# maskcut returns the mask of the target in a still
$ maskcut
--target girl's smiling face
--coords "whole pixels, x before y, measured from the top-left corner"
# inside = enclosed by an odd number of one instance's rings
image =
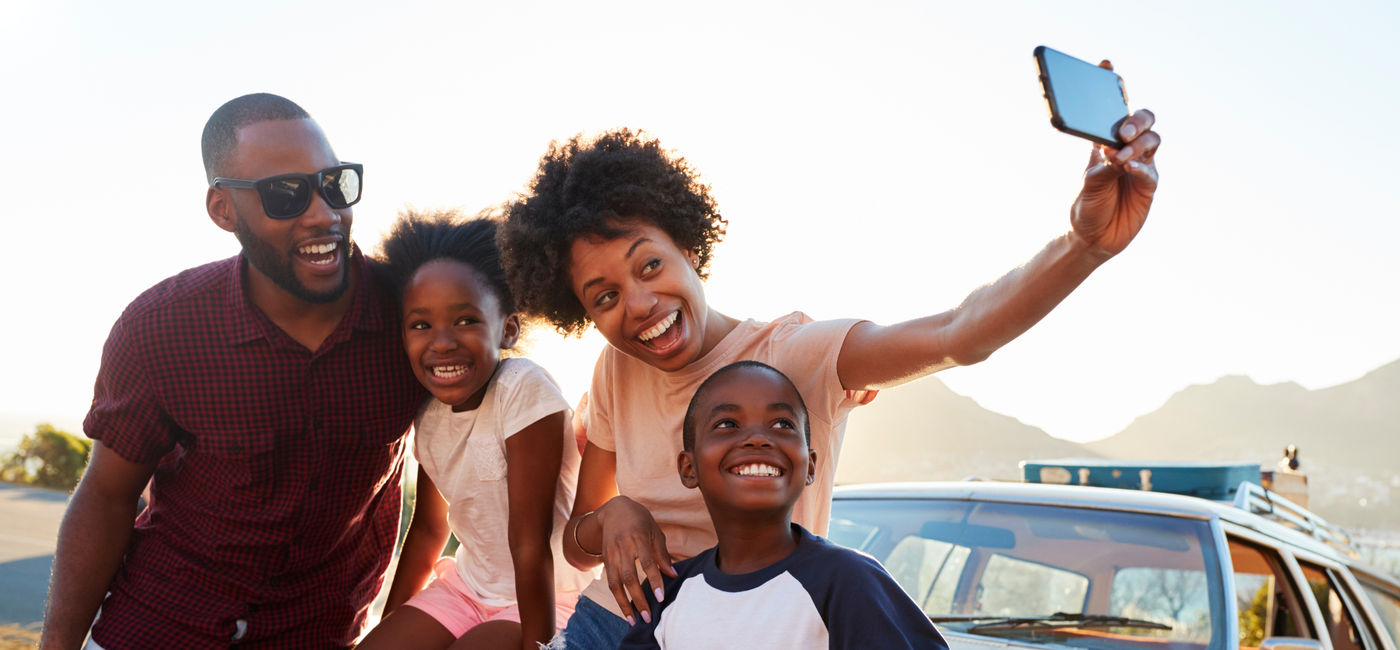
[[[679,248],[665,232],[651,225],[633,222],[620,224],[627,232],[616,238],[581,237],[572,243],[569,264],[571,288],[598,330],[613,347],[628,355],[664,371],[676,371],[699,359],[723,337],[723,319],[709,310],[700,279],[695,269],[696,255]]]
[[[487,384],[500,360],[500,350],[512,347],[519,335],[520,323],[517,314],[502,314],[499,298],[476,269],[460,261],[444,258],[430,261],[420,266],[404,289],[402,301],[404,346],[412,368],[419,381],[440,401],[453,405],[454,410],[471,410],[479,406]]]

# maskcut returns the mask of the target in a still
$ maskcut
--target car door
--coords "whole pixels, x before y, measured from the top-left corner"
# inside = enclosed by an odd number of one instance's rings
[[[1238,620],[1238,643],[1241,648],[1256,648],[1266,639],[1281,637],[1317,639],[1317,635],[1297,578],[1286,561],[1287,557],[1265,539],[1237,533],[1226,533],[1233,580],[1233,590]]]

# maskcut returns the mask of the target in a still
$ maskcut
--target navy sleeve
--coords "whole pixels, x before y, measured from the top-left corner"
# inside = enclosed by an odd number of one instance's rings
[[[631,627],[619,646],[617,650],[659,650],[660,646],[655,637],[655,629],[661,618],[661,613],[666,604],[656,602],[649,581],[644,580],[642,586],[651,616],[651,622],[646,622],[640,619],[635,620],[637,624]],[[675,601],[672,590],[679,586],[679,581],[669,579],[663,575],[663,583],[666,587],[667,593],[667,603]]]
[[[814,571],[798,570],[793,572],[813,596],[826,624],[832,649],[859,649],[866,648],[947,650],[947,644],[928,617],[876,560],[860,553],[822,541],[827,547],[822,562],[807,564]],[[823,590],[819,582],[827,582]]]
[[[649,580],[644,580],[642,586],[651,618],[649,623],[639,619],[624,638],[618,650],[630,650],[659,649],[659,643],[655,636],[655,631],[660,621],[663,610],[675,601],[681,586],[688,577],[699,571],[701,558],[712,550],[703,551],[701,555],[678,562],[673,565],[677,572],[677,577],[662,576],[666,598],[665,602],[658,603],[655,599]]]

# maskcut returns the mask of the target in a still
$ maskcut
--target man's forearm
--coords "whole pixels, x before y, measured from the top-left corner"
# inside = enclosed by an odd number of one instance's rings
[[[41,649],[75,649],[81,647],[114,575],[124,556],[130,539],[136,508],[135,501],[105,499],[80,485],[74,494],[61,524],[48,597]]]

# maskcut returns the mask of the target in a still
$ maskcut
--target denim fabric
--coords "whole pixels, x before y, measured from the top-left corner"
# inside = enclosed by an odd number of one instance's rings
[[[584,596],[580,596],[575,610],[563,632],[565,647],[571,650],[616,650],[630,628],[625,619],[621,618]]]

